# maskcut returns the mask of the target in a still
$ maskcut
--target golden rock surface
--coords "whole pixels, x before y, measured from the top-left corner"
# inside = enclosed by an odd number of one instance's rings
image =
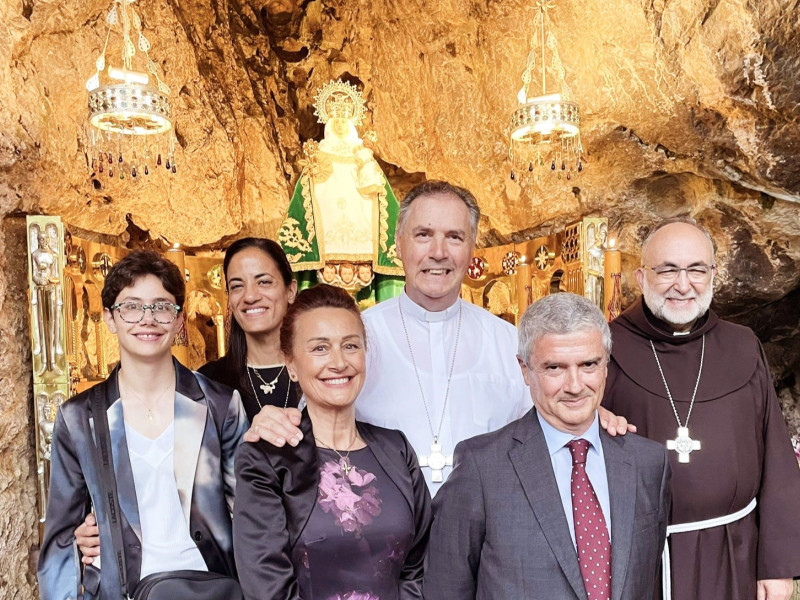
[[[533,3],[519,0],[405,0],[182,0],[137,2],[155,59],[173,91],[172,104],[178,142],[178,174],[130,183],[91,177],[87,169],[86,82],[105,36],[106,0],[5,0],[0,3],[0,233],[2,363],[0,459],[0,569],[5,580],[0,597],[33,597],[34,568],[25,568],[36,539],[32,525],[34,480],[26,427],[31,423],[26,392],[29,379],[24,294],[24,236],[17,223],[19,214],[60,214],[69,226],[125,239],[130,226],[188,247],[216,247],[241,234],[275,235],[298,173],[302,141],[322,136],[312,106],[315,89],[337,76],[361,85],[370,112],[365,126],[377,133],[376,152],[399,196],[424,178],[444,178],[473,190],[483,210],[482,245],[523,239],[587,215],[608,216],[622,250],[634,254],[648,226],[663,217],[689,212],[707,226],[718,244],[720,267],[717,304],[722,314],[754,327],[765,344],[788,415],[797,431],[800,390],[800,164],[796,157],[800,140],[800,36],[785,2],[735,0],[560,0],[551,15],[567,80],[581,109],[586,170],[570,183],[545,176],[540,184],[524,185],[510,179],[507,157],[508,117],[513,110],[532,30]]]

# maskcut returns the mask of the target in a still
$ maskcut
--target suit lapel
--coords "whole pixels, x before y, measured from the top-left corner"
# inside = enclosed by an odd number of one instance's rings
[[[586,594],[580,571],[577,555],[569,533],[568,526],[555,478],[548,448],[534,409],[519,421],[513,437],[521,444],[509,452],[509,456],[538,523],[565,576],[579,599],[586,600]]]
[[[619,600],[622,594],[631,551],[636,491],[635,466],[632,459],[624,450],[625,438],[611,438],[602,429],[600,432],[606,466],[610,495],[612,558],[612,600]]]
[[[173,467],[180,503],[187,525],[190,526],[192,494],[199,456],[207,424],[208,410],[204,395],[193,374],[187,369],[175,361],[176,379],[176,389],[174,405],[174,448]]]
[[[119,398],[116,382],[117,370],[106,383],[107,401],[113,402],[107,410],[107,415],[117,489],[119,505],[129,525],[141,542],[142,536],[137,500],[125,429],[122,403]]]
[[[176,391],[174,407],[174,456],[173,461],[174,473],[180,502],[187,525],[189,527],[193,487],[197,465],[205,429],[208,410],[204,403],[188,398]]]
[[[373,430],[365,423],[357,422],[358,431],[377,460],[387,475],[401,492],[413,513],[415,508],[415,500],[413,496],[413,487],[408,467],[400,452],[394,447],[389,451],[381,440],[373,435]]]

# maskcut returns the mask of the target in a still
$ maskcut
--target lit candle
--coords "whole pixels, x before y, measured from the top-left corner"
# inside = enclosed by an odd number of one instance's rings
[[[610,322],[619,315],[620,311],[621,283],[621,252],[615,248],[615,239],[609,238],[608,246],[604,248],[604,295],[603,308],[606,319]]]
[[[529,305],[531,296],[531,266],[525,262],[521,262],[517,269],[517,323]],[[522,256],[521,261],[526,258]]]

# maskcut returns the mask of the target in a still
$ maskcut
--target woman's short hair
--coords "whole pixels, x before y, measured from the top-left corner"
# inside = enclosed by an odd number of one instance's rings
[[[340,308],[349,311],[355,315],[361,324],[362,331],[365,331],[360,312],[354,299],[343,289],[326,284],[319,284],[313,287],[305,289],[298,294],[294,302],[290,305],[281,325],[280,336],[280,344],[283,354],[287,357],[291,357],[295,336],[296,322],[301,315],[318,308]]]
[[[607,356],[610,356],[612,345],[611,333],[608,324],[599,308],[589,300],[576,294],[563,292],[552,294],[537,301],[527,308],[518,325],[518,355],[528,367],[534,344],[548,334],[569,334],[577,331],[596,330],[602,334],[603,343]]]
[[[160,280],[165,290],[175,297],[175,303],[182,308],[185,300],[185,274],[181,272],[178,266],[156,251],[148,250],[135,250],[113,265],[106,276],[101,294],[101,298],[104,308],[109,309],[115,304],[117,298],[123,289],[133,286],[138,280],[148,275],[154,275]]]

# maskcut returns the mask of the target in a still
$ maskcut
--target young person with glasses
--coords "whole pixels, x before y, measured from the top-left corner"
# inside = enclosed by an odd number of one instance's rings
[[[238,393],[184,367],[171,357],[171,344],[184,323],[182,308],[185,296],[184,276],[174,264],[153,251],[133,251],[108,272],[102,294],[105,323],[119,341],[120,361],[108,379],[83,392],[59,408],[53,435],[48,509],[38,568],[41,597],[49,599],[120,597],[121,579],[112,538],[108,504],[101,486],[96,445],[99,415],[92,414],[92,401],[98,389],[105,406],[119,503],[129,593],[149,574],[179,570],[210,571],[235,577],[231,528],[231,514],[234,493],[233,456],[248,422]],[[91,510],[95,513],[99,528],[101,564],[87,565],[82,572],[73,532]]]
[[[238,390],[247,416],[251,420],[265,406],[296,408],[301,395],[298,383],[290,381],[279,339],[281,323],[297,292],[297,288],[288,259],[278,243],[270,239],[249,237],[234,241],[226,251],[223,263],[223,269],[228,297],[230,324],[226,355],[201,367],[198,371],[209,378]],[[74,533],[85,564],[92,564],[94,557],[99,556],[99,538],[94,516],[90,514]]]

